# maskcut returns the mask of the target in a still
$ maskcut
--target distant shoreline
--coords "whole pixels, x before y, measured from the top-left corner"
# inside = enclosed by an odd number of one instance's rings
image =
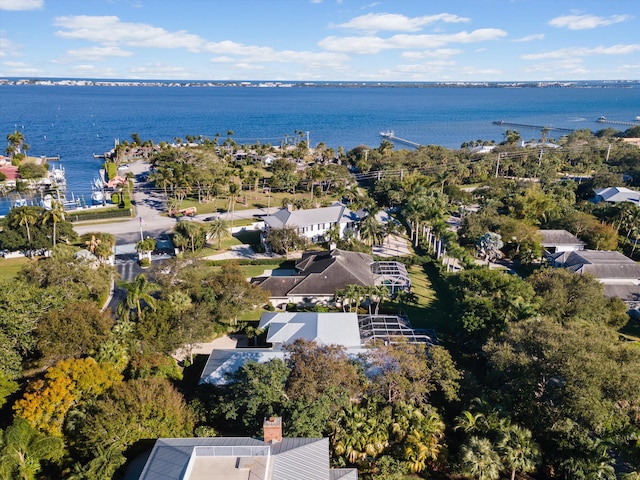
[[[31,78],[0,78],[0,86],[27,86],[31,85],[48,86],[114,87],[158,87],[181,88],[314,88],[323,87],[352,88],[636,88],[640,87],[640,80],[547,81],[491,82],[391,82],[311,81],[217,81],[163,80],[159,81],[151,80],[134,80]]]

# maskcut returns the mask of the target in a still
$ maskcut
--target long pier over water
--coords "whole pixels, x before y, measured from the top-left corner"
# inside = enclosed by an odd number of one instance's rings
[[[535,125],[506,122],[502,120],[491,122],[495,125],[514,127],[526,128],[544,130],[550,131],[554,131],[566,133],[571,133],[575,131],[574,129],[563,128],[546,126],[541,126]]]
[[[380,134],[383,138],[387,138],[388,140],[396,142],[401,143],[417,148],[421,147],[422,145],[418,143],[402,138],[395,136],[394,132],[392,131],[383,131],[385,132],[380,132]]]

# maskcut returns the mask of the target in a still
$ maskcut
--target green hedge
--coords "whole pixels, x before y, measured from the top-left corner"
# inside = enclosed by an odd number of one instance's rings
[[[272,259],[239,259],[233,260],[239,265],[266,265],[278,263],[278,260],[282,260],[279,265],[280,268],[294,269],[295,265],[295,260],[285,260],[281,258],[274,258]],[[228,260],[209,260],[206,265],[215,266],[220,266],[230,262]],[[288,261],[290,265],[285,265]]]
[[[99,211],[87,211],[69,212],[66,217],[67,220],[71,222],[98,220],[106,220],[116,218],[128,218],[132,217],[132,211],[129,209],[116,208]]]
[[[117,167],[115,163],[113,162],[105,162],[104,164],[104,168],[106,173],[107,181],[112,180],[117,174]]]

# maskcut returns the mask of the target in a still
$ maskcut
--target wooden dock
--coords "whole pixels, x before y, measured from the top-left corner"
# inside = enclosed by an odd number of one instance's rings
[[[501,120],[499,121],[494,121],[492,122],[494,125],[523,128],[544,130],[549,131],[553,131],[565,133],[571,133],[575,131],[574,129],[560,128],[559,127],[543,126],[527,124],[514,123]]]
[[[402,138],[395,136],[394,132],[392,131],[383,131],[385,132],[380,132],[380,136],[394,142],[402,143],[408,145],[412,147],[417,148],[421,147],[422,145],[418,143]]]

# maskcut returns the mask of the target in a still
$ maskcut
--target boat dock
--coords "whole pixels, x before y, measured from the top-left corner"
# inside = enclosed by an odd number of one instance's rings
[[[606,119],[606,117],[602,116],[597,119],[598,124],[599,123],[610,124],[618,125],[631,126],[639,126],[640,124],[640,120],[636,120],[635,122],[628,122],[624,121],[610,120]]]
[[[383,131],[385,132],[380,132],[380,136],[389,140],[396,142],[401,143],[417,148],[421,147],[422,145],[418,143],[405,139],[395,136],[394,132],[392,131]]]
[[[502,120],[498,120],[500,121],[495,121],[491,122],[495,125],[514,127],[543,130],[549,131],[553,131],[565,133],[572,133],[576,130],[572,129],[546,126],[543,126],[506,122]]]

